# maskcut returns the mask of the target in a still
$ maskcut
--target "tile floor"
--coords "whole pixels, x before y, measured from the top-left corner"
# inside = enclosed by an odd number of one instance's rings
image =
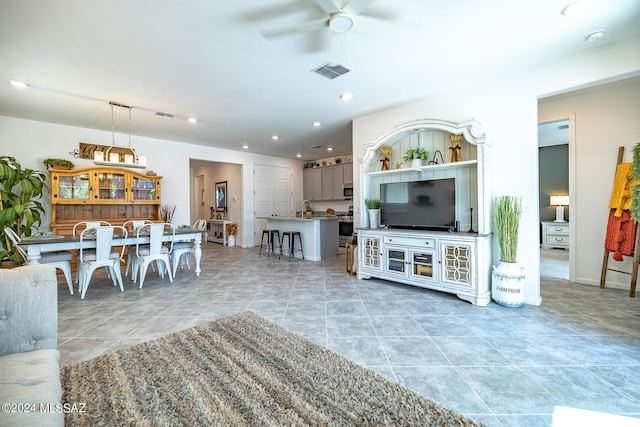
[[[490,426],[549,426],[554,406],[560,405],[640,417],[640,298],[628,298],[626,291],[574,284],[562,279],[542,277],[542,305],[511,309],[492,304],[486,307],[476,307],[451,295],[377,280],[359,281],[344,272],[344,255],[319,263],[279,260],[273,256],[259,256],[257,249],[230,248],[205,242],[200,278],[191,271],[179,272],[174,284],[150,272],[141,291],[128,278],[124,294],[112,286],[102,271],[92,280],[85,301],[69,295],[63,279],[59,275],[59,346],[62,366],[70,364],[241,310],[252,310],[444,405]]]

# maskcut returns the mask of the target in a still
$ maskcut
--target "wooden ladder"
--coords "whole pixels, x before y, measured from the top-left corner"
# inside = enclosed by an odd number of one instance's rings
[[[610,251],[608,251],[605,247],[600,280],[600,288],[604,289],[605,287],[606,277],[607,271],[612,271],[624,274],[631,275],[629,294],[630,297],[635,297],[636,285],[638,274],[638,270],[640,262],[640,251],[636,250],[640,242],[640,227],[637,226],[635,236],[632,267],[632,273],[612,268],[608,268],[608,264]],[[622,163],[624,152],[624,147],[619,147],[616,167]]]

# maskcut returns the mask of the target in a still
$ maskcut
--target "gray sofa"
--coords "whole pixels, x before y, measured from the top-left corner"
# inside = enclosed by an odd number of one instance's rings
[[[0,269],[0,403],[2,407],[0,414],[0,425],[21,426],[64,426],[64,417],[61,405],[62,391],[60,382],[59,353],[57,349],[57,281],[55,268],[49,265],[35,265],[8,269]]]

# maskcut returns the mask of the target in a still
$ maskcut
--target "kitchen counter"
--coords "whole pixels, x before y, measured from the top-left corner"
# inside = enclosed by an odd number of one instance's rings
[[[280,235],[285,231],[299,231],[301,234],[303,251],[306,260],[315,261],[319,261],[337,256],[339,243],[338,230],[338,218],[334,216],[325,216],[283,217],[276,216],[272,217],[256,217],[259,219],[266,219],[268,229],[276,229],[280,231]],[[300,253],[296,251],[295,256],[297,259],[302,257]]]
[[[284,217],[280,216],[266,217],[257,217],[258,219],[262,219],[278,221],[314,221],[319,220],[324,221],[329,220],[333,220],[337,221],[339,217],[335,216],[309,216],[305,215],[304,217],[299,216],[293,217]]]

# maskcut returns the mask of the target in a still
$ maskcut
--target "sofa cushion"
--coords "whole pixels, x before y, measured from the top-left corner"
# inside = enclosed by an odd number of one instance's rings
[[[57,292],[58,286],[55,267],[48,265],[32,265],[9,269],[0,269],[0,355],[44,349],[57,349]]]
[[[4,405],[0,414],[0,425],[23,426],[64,426],[64,415],[60,404],[62,397],[59,366],[59,351],[52,349],[38,350],[11,354],[0,357],[0,402]],[[5,407],[8,403],[10,409],[17,412],[7,412]]]

